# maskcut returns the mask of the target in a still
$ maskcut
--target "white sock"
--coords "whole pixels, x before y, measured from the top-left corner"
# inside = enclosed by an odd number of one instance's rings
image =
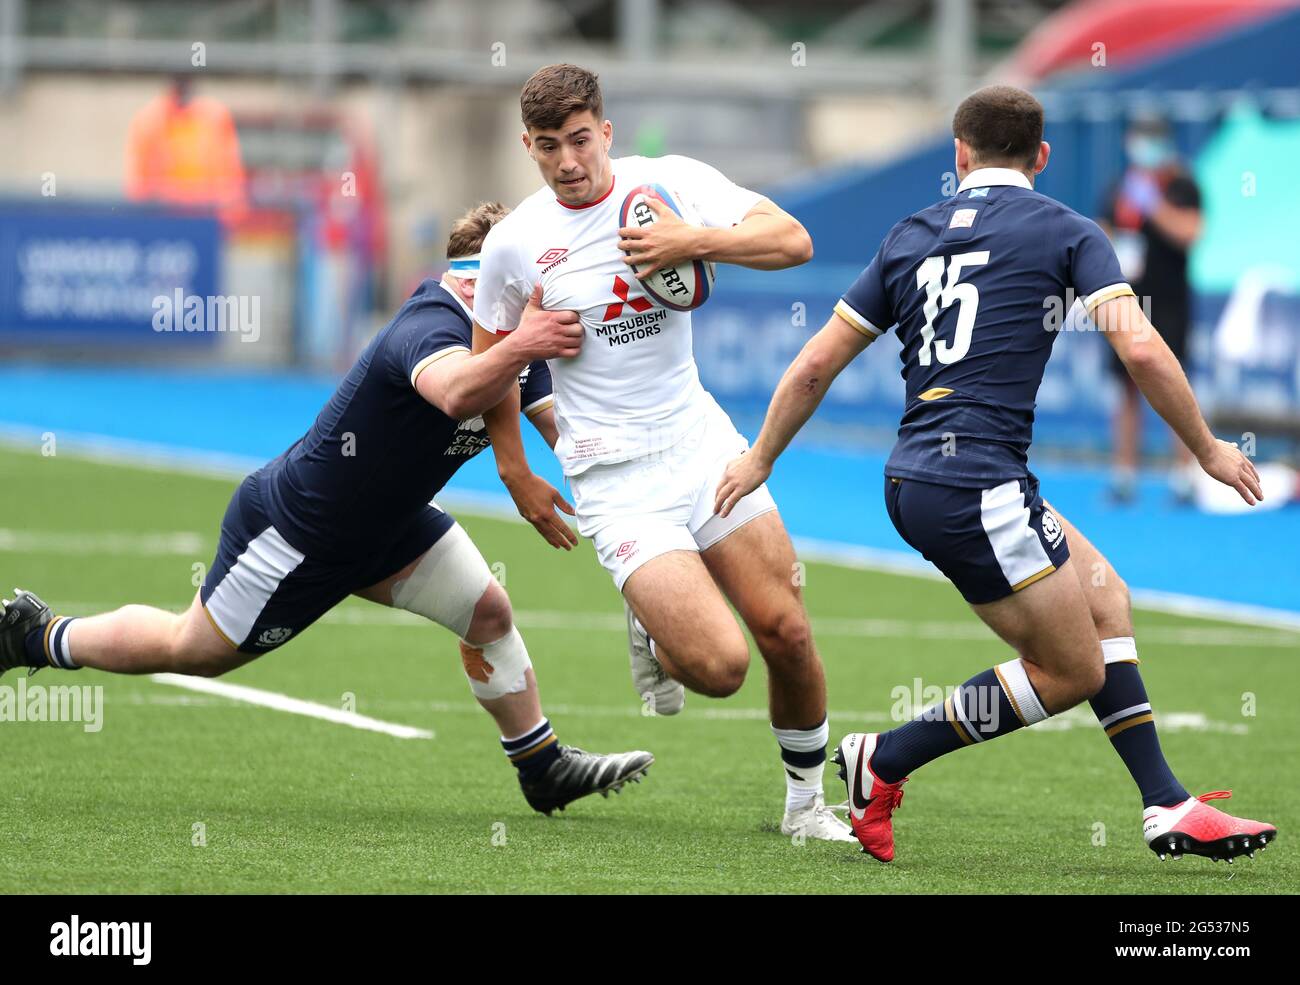
[[[52,666],[67,670],[78,669],[79,665],[74,661],[71,652],[69,635],[68,631],[76,617],[55,617],[46,634],[47,655]]]
[[[806,807],[822,792],[826,748],[829,736],[828,720],[824,720],[821,724],[809,730],[779,728],[770,726],[782,750],[782,760],[787,783],[786,813]]]

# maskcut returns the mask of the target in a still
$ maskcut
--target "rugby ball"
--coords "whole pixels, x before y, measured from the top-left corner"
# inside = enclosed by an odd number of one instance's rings
[[[709,298],[714,281],[714,265],[705,260],[694,260],[669,268],[662,268],[639,282],[642,289],[656,304],[678,311],[689,311],[699,307]],[[627,193],[620,208],[619,227],[648,227],[659,219],[647,202],[652,198],[657,199],[688,223],[697,224],[697,217],[661,185],[653,183],[637,186]]]

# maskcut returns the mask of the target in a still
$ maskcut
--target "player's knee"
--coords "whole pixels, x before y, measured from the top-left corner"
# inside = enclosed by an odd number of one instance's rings
[[[491,580],[475,606],[466,638],[475,643],[483,643],[492,642],[500,639],[510,632],[513,625],[513,613],[508,595],[498,582]]]
[[[1128,585],[1112,568],[1105,572],[1105,584],[1099,594],[1106,612],[1110,615],[1122,615],[1127,617],[1130,604],[1130,596],[1128,596]]]
[[[703,693],[712,697],[727,697],[737,692],[743,684],[749,665],[748,644],[737,626],[730,639],[715,642],[697,665],[701,667],[700,675]]]
[[[222,641],[219,646],[200,646],[181,644],[179,650],[173,656],[173,664],[179,673],[208,678],[219,677],[240,666],[248,659],[241,652]]]
[[[171,666],[178,673],[211,678],[220,676],[242,665],[247,658],[213,631],[206,621],[206,617],[199,615],[192,609],[187,613],[177,616],[167,637],[167,655]]]
[[[734,655],[723,655],[711,661],[699,675],[699,691],[707,696],[717,698],[729,697],[737,692],[743,684],[748,667],[748,657],[746,653],[744,660],[737,660]]]
[[[813,654],[812,633],[808,618],[801,606],[791,606],[774,613],[757,626],[751,627],[760,650],[768,663],[797,664],[811,659]]]
[[[180,673],[207,678],[219,677],[242,665],[247,659],[240,651],[222,641],[218,646],[192,646],[174,655],[173,664]]]
[[[1105,573],[1105,581],[1090,596],[1094,619],[1103,637],[1110,635],[1131,635],[1131,598],[1128,586],[1118,574],[1108,568]]]
[[[1071,681],[1075,690],[1074,696],[1076,704],[1090,700],[1104,687],[1106,677],[1104,663],[1099,656],[1097,660],[1088,662],[1082,665],[1072,677]]]
[[[1112,606],[1115,618],[1127,624],[1131,622],[1131,596],[1127,583],[1116,574],[1113,578],[1112,594],[1113,598]]]

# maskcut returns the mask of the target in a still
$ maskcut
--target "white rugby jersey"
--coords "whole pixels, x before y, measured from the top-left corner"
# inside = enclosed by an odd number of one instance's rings
[[[705,163],[681,156],[637,157],[613,159],[613,185],[602,199],[580,207],[562,204],[546,186],[523,201],[514,211],[490,230],[482,247],[480,273],[476,287],[474,318],[485,329],[501,335],[513,331],[536,284],[541,282],[545,309],[578,311],[586,334],[578,357],[550,360],[559,438],[555,451],[567,475],[578,475],[593,465],[623,461],[654,453],[678,442],[713,401],[701,385],[693,356],[690,313],[661,308],[646,295],[617,247],[620,206],[629,190],[644,183],[661,183],[699,225],[727,228],[739,222],[763,196],[738,186]]]

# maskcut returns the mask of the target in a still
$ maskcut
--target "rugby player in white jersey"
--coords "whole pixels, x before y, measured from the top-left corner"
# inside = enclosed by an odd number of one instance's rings
[[[788,786],[781,832],[834,841],[851,841],[852,833],[824,804],[822,781],[827,735],[825,679],[799,589],[793,548],[767,488],[756,488],[726,519],[713,514],[713,492],[728,461],[748,445],[700,382],[692,351],[691,314],[656,305],[637,280],[658,269],[697,259],[774,270],[803,264],[813,255],[810,237],[797,221],[761,195],[737,186],[709,165],[682,156],[611,158],[612,132],[594,73],[563,63],[538,70],[522,90],[523,143],[546,183],[488,233],[475,300],[475,353],[483,352],[512,333],[529,299],[539,290],[543,309],[577,311],[585,332],[578,355],[550,360],[559,438],[555,448],[573,492],[574,507],[529,468],[521,443],[518,395],[512,392],[485,416],[502,478],[522,513],[553,546],[569,549],[578,540],[555,509],[572,514],[626,599],[634,685],[658,714],[674,714],[684,706],[684,686],[709,697],[726,697],[741,687],[749,664],[748,643],[726,602],[730,600],[753,635],[768,668],[770,715]],[[657,182],[698,215],[701,225],[688,224],[655,202],[659,221],[646,229],[620,228],[620,205],[630,189]]]

